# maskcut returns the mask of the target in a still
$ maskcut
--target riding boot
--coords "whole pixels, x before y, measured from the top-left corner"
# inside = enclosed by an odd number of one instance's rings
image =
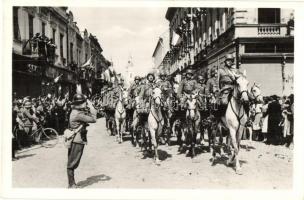
[[[68,187],[71,188],[75,186],[76,185],[74,177],[74,170],[72,169],[67,169],[68,183]]]

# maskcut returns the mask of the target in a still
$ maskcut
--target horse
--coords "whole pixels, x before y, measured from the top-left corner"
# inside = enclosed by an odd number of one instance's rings
[[[247,88],[249,83],[246,77],[246,71],[242,74],[234,74],[236,79],[235,84],[232,90],[231,96],[228,102],[227,108],[224,115],[220,118],[219,122],[219,126],[224,127],[229,130],[227,145],[228,147],[232,146],[232,152],[227,161],[227,165],[232,165],[235,160],[235,170],[237,174],[242,174],[238,155],[240,148],[240,143],[245,127],[248,117],[244,108],[243,103],[248,101],[248,90]],[[212,163],[214,163],[215,157],[215,152],[213,155]]]
[[[151,139],[151,141],[154,151],[154,159],[156,164],[159,164],[159,159],[158,152],[157,147],[158,149],[158,138],[161,133],[162,129],[164,125],[164,119],[162,115],[161,108],[161,97],[162,93],[161,89],[156,87],[156,88],[153,89],[153,92],[151,98],[149,115],[148,116],[148,126]]]
[[[125,127],[126,119],[126,110],[124,106],[126,102],[125,101],[127,97],[127,92],[125,91],[123,91],[119,93],[119,97],[118,101],[116,105],[115,112],[115,116],[116,132],[117,141],[120,143],[124,142],[122,137],[123,133],[122,129]]]
[[[133,117],[132,124],[131,122],[130,129],[132,140],[132,144],[135,146],[140,145],[139,138],[139,131],[137,129],[139,125],[140,119],[139,112],[138,114],[138,109],[140,109],[142,102],[141,104],[140,97],[138,96],[136,96],[133,101],[132,104],[133,109],[134,107]]]
[[[187,135],[188,140],[190,143],[190,148],[189,152],[192,159],[195,155],[195,147],[197,139],[197,133],[200,132],[201,118],[200,112],[199,112],[198,108],[199,106],[198,95],[197,93],[195,94],[185,94],[187,99],[186,102],[186,125]]]
[[[250,112],[252,120],[251,126],[248,127],[249,135],[249,139],[250,145],[252,141],[252,136],[254,132],[255,134],[255,138],[257,138],[258,131],[261,130],[261,124],[260,126],[261,119],[263,115],[262,113],[263,99],[261,89],[260,90],[261,85],[259,84],[254,83],[252,87],[251,88],[249,95],[249,99],[253,102],[251,106]],[[246,147],[247,149],[247,144]]]

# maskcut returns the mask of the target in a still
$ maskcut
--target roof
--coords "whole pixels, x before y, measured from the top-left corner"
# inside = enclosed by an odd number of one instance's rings
[[[166,15],[165,16],[167,20],[171,21],[174,15],[177,10],[177,8],[175,7],[169,7],[167,10]]]

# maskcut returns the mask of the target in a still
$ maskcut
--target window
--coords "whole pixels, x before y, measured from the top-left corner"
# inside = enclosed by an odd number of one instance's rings
[[[42,23],[42,36],[45,36],[45,27],[46,25],[43,21]]]
[[[13,7],[13,26],[14,24],[13,29],[14,35],[14,39],[20,39],[19,23],[18,22],[18,9],[20,8],[16,7]]]
[[[64,35],[62,34],[60,34],[60,57],[63,58],[63,39]]]
[[[34,34],[33,31],[34,33],[33,26],[33,21],[34,17],[33,16],[29,14],[28,16],[29,22],[29,39],[33,38]]]
[[[258,11],[258,23],[280,23],[280,9],[278,8],[259,8]]]
[[[73,62],[73,43],[70,43],[70,61]]]
[[[54,45],[55,43],[56,39],[55,41],[56,35],[56,29],[52,29],[52,35]]]

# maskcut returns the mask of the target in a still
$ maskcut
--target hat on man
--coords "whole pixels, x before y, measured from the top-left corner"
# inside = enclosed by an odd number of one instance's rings
[[[198,76],[198,80],[205,80],[204,76],[200,75]]]
[[[86,97],[82,94],[75,94],[73,98],[73,102],[70,104],[74,105],[78,105],[83,103],[86,102]]]
[[[32,106],[31,102],[27,101],[24,103],[24,107],[27,108],[31,108]]]
[[[139,76],[135,76],[135,80],[140,80],[140,77]]]
[[[234,56],[231,54],[226,54],[225,57],[225,61],[228,60],[234,60]]]
[[[161,71],[159,75],[161,77],[162,76],[166,76],[166,73],[163,71]]]
[[[187,69],[186,74],[186,75],[189,74],[193,75],[193,70],[191,69]]]
[[[150,75],[151,77],[152,75],[153,79],[155,79],[155,75],[152,73],[148,73],[147,76],[148,79]]]

